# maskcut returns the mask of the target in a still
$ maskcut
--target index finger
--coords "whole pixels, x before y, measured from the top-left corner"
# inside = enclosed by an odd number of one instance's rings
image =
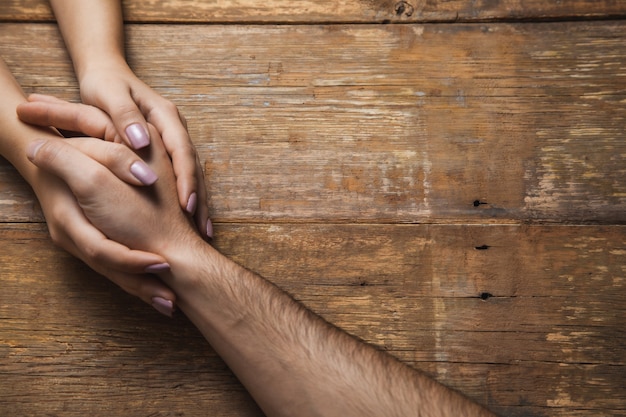
[[[24,122],[40,126],[52,126],[61,129],[84,133],[85,135],[103,139],[114,142],[121,142],[121,138],[117,132],[114,125],[106,113],[95,107],[82,104],[66,102],[52,97],[39,95],[29,97],[29,102],[18,105],[17,110],[18,117]]]

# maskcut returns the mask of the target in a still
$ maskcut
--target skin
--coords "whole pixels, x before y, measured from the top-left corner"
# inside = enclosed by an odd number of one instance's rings
[[[102,146],[111,144],[93,139],[85,139],[73,144],[50,137],[29,146],[28,156],[35,165],[59,177],[69,186],[88,219],[109,237],[129,247],[161,255],[170,263],[172,269],[159,275],[178,294],[178,305],[231,368],[268,416],[490,416],[494,414],[390,356],[356,339],[317,316],[269,281],[234,263],[203,241],[192,226],[190,218],[180,208],[176,198],[175,177],[165,148],[160,143],[156,130],[151,130],[152,145],[140,154],[160,178],[153,186],[140,188],[121,181],[101,157]],[[97,193],[96,189],[107,189],[107,193]],[[88,117],[86,108],[81,108],[84,117]]]
[[[30,163],[26,156],[26,149],[34,140],[44,138],[59,139],[59,134],[53,129],[46,127],[36,127],[25,123],[18,119],[16,107],[27,104],[26,98],[4,62],[0,58],[0,86],[3,94],[0,103],[0,154],[12,164],[32,187],[41,205],[52,238],[55,243],[86,263],[93,269],[110,279],[128,292],[155,306],[158,310],[168,315],[172,314],[176,297],[173,291],[153,275],[145,273],[151,270],[168,267],[164,257],[148,252],[131,250],[127,247],[109,239],[89,222],[67,185],[55,176],[41,170]],[[136,163],[145,165],[140,158],[124,145],[111,143],[103,155],[109,166],[121,179],[134,186],[144,186],[144,182],[133,174],[131,169]],[[88,122],[97,128],[90,133],[95,134],[113,130],[111,121],[101,113],[100,117]],[[146,166],[144,172],[154,179],[157,175]]]
[[[208,211],[206,190],[201,166],[194,146],[188,134],[185,121],[174,104],[161,96],[140,80],[129,67],[124,57],[124,38],[121,0],[51,0],[50,2],[72,60],[79,83],[82,102],[101,108],[110,118],[114,129],[106,139],[122,141],[134,149],[140,149],[150,144],[148,122],[156,127],[173,162],[180,206],[194,216],[197,227],[206,237],[212,238],[213,230]],[[39,102],[40,95],[30,99],[35,104]]]
[[[213,228],[208,213],[203,173],[194,147],[187,132],[185,120],[179,113],[175,105],[162,97],[137,78],[125,61],[121,2],[117,0],[52,0],[51,4],[73,61],[79,82],[82,99],[106,111],[92,122],[79,117],[73,122],[78,131],[116,143],[124,143],[135,149],[149,146],[148,121],[158,127],[172,161],[176,178],[179,204],[194,217],[196,226],[206,239],[212,238]],[[56,124],[53,119],[40,130],[19,121],[15,114],[16,105],[26,108],[22,117],[27,123],[29,117],[43,117],[65,111],[67,103],[50,97],[36,94],[26,98],[4,63],[0,58],[0,84],[3,94],[0,104],[0,154],[9,160],[32,186],[41,204],[53,241],[116,283],[128,292],[139,297],[165,315],[171,316],[175,307],[176,295],[155,276],[149,274],[169,267],[161,256],[132,250],[108,239],[86,219],[66,185],[53,176],[36,169],[25,160],[25,147],[37,136],[58,136],[58,132],[46,127]],[[118,146],[106,151],[117,175],[134,185],[148,185],[156,180],[156,176],[134,155]]]

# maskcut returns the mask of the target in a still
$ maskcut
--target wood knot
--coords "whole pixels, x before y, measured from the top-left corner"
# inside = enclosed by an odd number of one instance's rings
[[[413,15],[414,11],[414,6],[409,3],[405,1],[400,1],[395,4],[394,9],[396,16],[401,17],[399,16],[405,15],[403,16],[409,17]]]

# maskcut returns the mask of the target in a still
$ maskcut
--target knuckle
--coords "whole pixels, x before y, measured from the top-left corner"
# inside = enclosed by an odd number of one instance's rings
[[[98,246],[90,243],[83,244],[81,249],[84,256],[86,260],[90,263],[95,263],[100,264],[103,260],[103,254],[101,250],[100,250]]]
[[[177,106],[172,102],[168,100],[164,100],[162,104],[163,111],[167,113],[179,114],[179,112]]]
[[[134,102],[125,102],[118,104],[113,110],[112,108],[113,117],[121,118],[126,119],[135,117],[139,113],[139,109],[137,107]]]
[[[120,143],[111,143],[107,144],[106,151],[106,159],[111,161],[115,161],[126,158],[133,153],[125,146]]]
[[[189,139],[181,141],[180,145],[174,149],[173,153],[176,153],[177,155],[195,163],[197,162],[198,156],[197,151]]]
[[[107,171],[103,168],[96,168],[84,171],[81,175],[82,180],[75,185],[74,189],[75,193],[81,196],[85,197],[90,195],[96,190],[102,189],[106,185],[109,178]]]
[[[134,155],[126,146],[120,143],[107,143],[105,149],[102,155],[102,161],[108,168],[112,168],[122,164]]]
[[[52,141],[47,141],[40,145],[35,156],[35,160],[41,162],[53,164],[59,155],[60,150],[56,143]]]

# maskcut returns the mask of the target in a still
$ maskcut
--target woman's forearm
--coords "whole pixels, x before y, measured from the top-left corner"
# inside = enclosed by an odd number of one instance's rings
[[[31,185],[37,176],[35,174],[37,170],[28,160],[26,156],[26,149],[32,141],[40,138],[56,136],[54,132],[50,129],[45,129],[28,125],[20,121],[16,113],[16,107],[20,104],[26,102],[26,98],[21,88],[9,70],[4,61],[0,57],[0,87],[2,91],[2,100],[0,100],[0,134],[0,154],[19,170],[20,173]]]
[[[94,66],[101,65],[125,65],[124,50],[123,20],[120,0],[49,0],[54,12],[67,47],[72,59],[77,76],[79,80]]]

